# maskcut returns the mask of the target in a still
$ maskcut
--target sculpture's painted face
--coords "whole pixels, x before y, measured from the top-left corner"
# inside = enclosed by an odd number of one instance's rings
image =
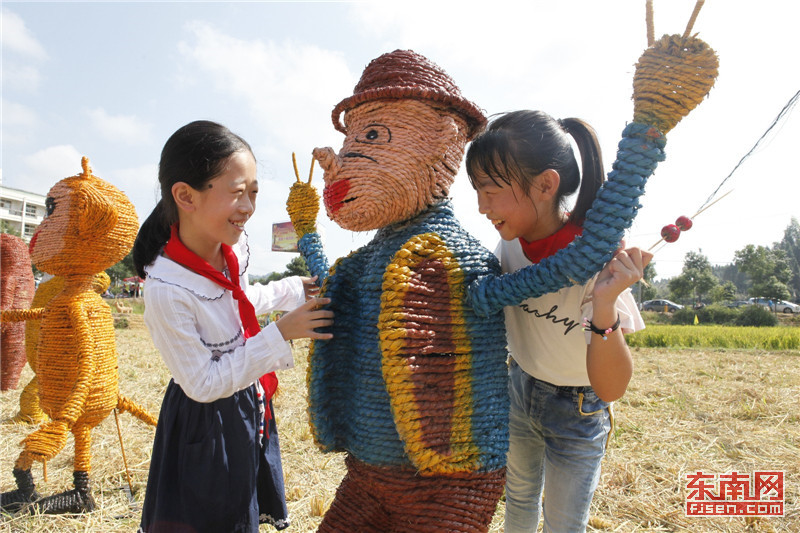
[[[353,231],[365,231],[380,228],[412,217],[437,201],[446,197],[460,163],[466,142],[466,127],[463,121],[452,114],[417,100],[405,100],[367,102],[347,111],[345,115],[346,137],[338,156],[329,148],[315,150],[315,155],[324,169],[325,188],[323,195],[328,216],[340,226]]]

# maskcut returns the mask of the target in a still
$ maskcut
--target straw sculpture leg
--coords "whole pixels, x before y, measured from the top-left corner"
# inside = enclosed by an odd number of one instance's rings
[[[503,490],[504,470],[476,475],[421,476],[412,469],[370,466],[348,455],[345,460],[347,467],[347,474],[338,489],[334,502],[318,528],[318,533],[338,533],[344,531],[357,531],[361,533],[395,533],[420,532],[437,533],[447,531],[475,533],[486,531],[486,524],[490,522]],[[391,501],[391,505],[383,505],[387,501]]]
[[[38,378],[34,376],[23,389],[21,393],[19,402],[20,406],[18,413],[9,420],[15,423],[38,424],[48,419],[41,409],[39,402],[39,389]]]

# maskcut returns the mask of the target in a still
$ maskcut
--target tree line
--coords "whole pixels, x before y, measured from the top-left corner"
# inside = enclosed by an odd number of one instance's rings
[[[796,303],[800,298],[800,222],[793,216],[790,223],[785,230],[782,240],[770,246],[758,246],[750,244],[735,252],[733,263],[721,266],[712,266],[706,256],[700,251],[686,253],[681,274],[665,281],[654,282],[657,273],[655,261],[647,266],[644,273],[645,284],[637,283],[632,290],[642,301],[664,297],[680,302],[696,302],[713,303],[734,300],[741,296],[761,297],[774,300],[790,300]],[[306,276],[310,275],[303,257],[298,255],[290,261],[283,272],[274,272],[265,276],[250,276],[251,282],[266,283],[292,275]],[[136,276],[130,252],[123,260],[106,270],[113,282]],[[14,233],[3,226],[2,232]]]
[[[663,296],[679,302],[712,303],[734,300],[741,296],[761,297],[773,300],[790,300],[795,302],[800,299],[800,223],[792,216],[791,222],[784,232],[782,240],[770,246],[758,246],[750,244],[735,252],[733,263],[722,266],[712,266],[706,256],[700,251],[686,253],[681,274],[660,283],[653,283],[656,274],[655,263],[649,264],[644,273],[645,284],[637,284],[633,290],[643,301]]]

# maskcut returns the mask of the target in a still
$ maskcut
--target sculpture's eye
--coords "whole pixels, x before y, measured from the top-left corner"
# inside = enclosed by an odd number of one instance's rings
[[[374,123],[366,126],[356,137],[356,142],[370,144],[388,144],[391,140],[391,132],[388,127],[381,124]]]
[[[55,200],[51,197],[47,197],[45,201],[46,212],[45,215],[47,217],[51,216],[55,209],[56,205]]]

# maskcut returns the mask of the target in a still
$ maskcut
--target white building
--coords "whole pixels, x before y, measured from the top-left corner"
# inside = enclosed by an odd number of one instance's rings
[[[45,202],[46,197],[43,195],[11,188],[0,185],[0,219],[4,226],[16,232],[27,242],[32,238],[37,228],[44,218],[46,213]]]

